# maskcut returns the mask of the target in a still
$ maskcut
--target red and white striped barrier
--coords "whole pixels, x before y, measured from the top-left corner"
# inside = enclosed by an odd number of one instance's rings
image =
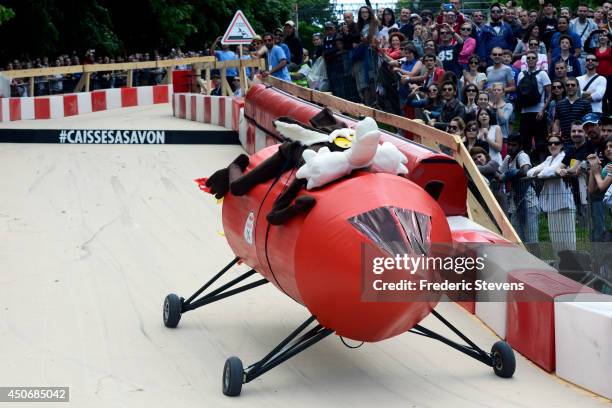
[[[590,390],[612,400],[612,296],[600,294],[580,294],[578,295],[563,295],[556,298],[554,304],[556,350],[555,350],[557,376]]]
[[[236,97],[214,96],[186,93],[177,93],[173,95],[173,108],[174,116],[183,119],[221,126],[238,132],[242,146],[246,149],[247,143],[247,126],[244,117],[244,102],[243,98]]]
[[[124,88],[117,88],[70,94],[50,96],[7,98],[1,98],[0,122],[27,120],[52,119],[125,107],[143,106],[170,102],[171,86],[167,85]]]
[[[555,371],[555,325],[554,302],[562,295],[582,293],[596,293],[595,291],[556,272],[531,270],[523,271],[514,271],[509,274],[507,281],[511,283],[522,283],[525,288],[520,294],[509,292],[507,302],[507,313],[506,340],[516,350],[545,370],[551,372]]]

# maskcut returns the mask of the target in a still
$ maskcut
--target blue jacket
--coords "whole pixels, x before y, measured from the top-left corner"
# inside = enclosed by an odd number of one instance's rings
[[[576,78],[582,74],[580,63],[577,58],[574,57],[572,52],[567,61],[566,65],[568,70],[567,72],[567,76]],[[556,63],[562,59],[560,55],[555,58],[554,57],[552,61],[549,65],[549,75],[551,79],[555,78],[555,70],[554,68]]]
[[[567,32],[562,34],[561,32],[555,32],[551,38],[551,59],[554,60],[558,57],[561,51],[560,46],[560,37],[564,34],[570,37],[572,41],[572,44],[570,50],[570,54],[574,55],[574,50],[577,48],[582,49],[581,40],[579,35],[569,29]]]
[[[516,44],[516,40],[513,35],[512,27],[504,21],[499,24],[501,28],[498,34],[490,24],[484,25],[479,36],[478,41],[477,52],[482,61],[486,59],[487,65],[492,65],[493,63],[490,57],[491,50],[496,47],[500,47],[503,49],[507,49],[514,50]]]

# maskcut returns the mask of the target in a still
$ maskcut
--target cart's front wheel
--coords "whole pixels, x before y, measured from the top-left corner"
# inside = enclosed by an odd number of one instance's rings
[[[497,341],[492,347],[491,353],[493,370],[497,376],[504,378],[511,378],[515,372],[516,366],[516,359],[513,350],[509,344],[504,341]]]
[[[222,390],[224,395],[233,397],[240,395],[243,382],[244,372],[242,361],[237,357],[233,356],[226,360],[223,372]]]

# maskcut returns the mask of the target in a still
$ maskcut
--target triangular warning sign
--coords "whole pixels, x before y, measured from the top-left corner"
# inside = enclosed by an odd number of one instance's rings
[[[253,29],[242,12],[239,9],[234,16],[230,24],[221,41],[224,44],[250,44],[255,36],[256,35]]]

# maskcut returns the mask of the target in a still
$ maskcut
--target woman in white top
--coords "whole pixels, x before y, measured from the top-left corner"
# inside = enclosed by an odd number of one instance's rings
[[[575,221],[575,206],[573,194],[566,181],[559,177],[565,174],[565,166],[562,162],[565,156],[563,150],[563,143],[559,136],[554,135],[547,138],[547,144],[550,155],[539,165],[527,171],[527,177],[545,178],[539,200],[541,208],[547,214],[549,234],[556,258],[559,250],[576,250]]]
[[[395,22],[395,18],[393,10],[389,8],[385,8],[383,12],[381,24],[377,37],[379,44],[380,48],[387,48],[388,46],[389,35],[388,31],[392,28],[399,28]]]
[[[478,138],[485,141],[489,144],[489,154],[492,160],[496,161],[501,167],[502,159],[501,152],[503,141],[501,129],[498,125],[491,124],[491,114],[489,109],[482,109],[482,108],[477,111],[477,120],[479,129]]]

